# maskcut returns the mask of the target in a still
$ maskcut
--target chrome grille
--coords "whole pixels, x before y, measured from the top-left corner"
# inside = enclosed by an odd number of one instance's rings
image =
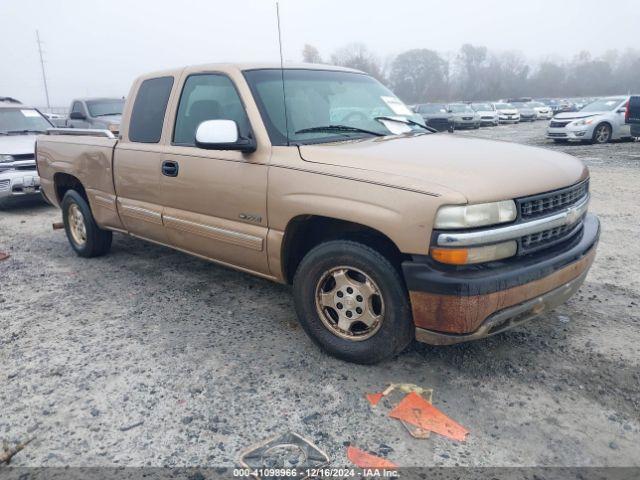
[[[572,122],[568,121],[551,121],[549,126],[551,127],[549,128],[563,128],[570,123]]]
[[[520,216],[523,220],[527,220],[546,215],[565,209],[583,199],[588,193],[589,187],[588,180],[578,184],[559,190],[517,200],[518,201]]]
[[[582,220],[572,225],[564,225],[540,232],[521,237],[520,242],[521,247],[519,254],[527,254],[569,239],[582,228]]]
[[[2,179],[4,180],[0,180],[0,191],[5,191],[9,189],[10,185],[10,180],[8,179]]]

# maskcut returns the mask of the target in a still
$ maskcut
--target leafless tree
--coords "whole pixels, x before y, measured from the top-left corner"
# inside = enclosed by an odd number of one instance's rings
[[[323,63],[322,58],[317,48],[309,44],[305,44],[302,53],[303,61],[306,63],[319,63],[317,64]]]
[[[352,43],[335,51],[331,57],[332,64],[357,69],[365,72],[382,81],[385,81],[382,67],[379,60],[364,44],[358,43]]]

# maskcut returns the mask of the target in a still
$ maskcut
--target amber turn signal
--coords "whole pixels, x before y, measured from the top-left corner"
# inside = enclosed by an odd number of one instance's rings
[[[468,253],[468,249],[458,249],[436,248],[431,248],[431,255],[433,259],[441,263],[457,265],[463,265],[467,263]]]
[[[462,265],[475,264],[502,259],[514,256],[517,252],[517,244],[514,240],[502,243],[477,247],[465,248],[443,248],[435,247],[431,248],[431,255],[433,259],[441,263],[455,265]]]

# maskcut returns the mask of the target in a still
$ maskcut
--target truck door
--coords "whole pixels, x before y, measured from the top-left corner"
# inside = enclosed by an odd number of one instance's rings
[[[630,132],[633,137],[640,137],[640,96],[631,96],[628,105],[628,110],[626,113],[626,123],[628,123],[630,127]]]
[[[257,273],[268,274],[266,248],[267,226],[266,193],[269,150],[261,149],[249,154],[236,151],[208,150],[195,147],[195,131],[202,121],[214,119],[236,120],[241,136],[251,135],[251,125],[244,105],[233,81],[225,73],[185,73],[181,80],[179,103],[172,102],[175,111],[170,114],[175,123],[166,151],[162,158],[165,169],[161,181],[164,207],[163,218],[170,244],[180,249]]]
[[[616,112],[616,120],[619,127],[620,137],[631,137],[630,126],[626,121],[626,114],[628,106],[628,99],[625,100],[618,108]]]
[[[124,226],[132,235],[162,243],[167,243],[167,236],[162,221],[162,197],[160,177],[165,146],[161,140],[167,107],[174,83],[173,75],[144,79],[139,85],[131,111],[124,113],[122,139],[117,145],[114,154],[114,181],[117,198],[117,209]]]

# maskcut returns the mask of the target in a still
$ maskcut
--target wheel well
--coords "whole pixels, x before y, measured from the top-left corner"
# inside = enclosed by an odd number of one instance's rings
[[[58,202],[61,203],[63,198],[67,191],[74,190],[78,192],[84,199],[88,201],[88,197],[82,184],[75,176],[69,174],[63,173],[56,173],[54,176],[54,182],[55,190]]]
[[[284,277],[287,283],[291,283],[300,262],[311,249],[322,243],[333,240],[351,240],[360,242],[374,249],[386,257],[400,272],[400,263],[406,258],[391,239],[379,231],[361,224],[327,217],[308,215],[293,218],[286,227],[281,254]]]
[[[612,130],[613,130],[613,126],[612,125],[609,121],[605,120],[601,121],[602,122],[597,123],[595,128],[596,128],[601,125],[606,125]],[[594,130],[595,132],[595,129]]]

